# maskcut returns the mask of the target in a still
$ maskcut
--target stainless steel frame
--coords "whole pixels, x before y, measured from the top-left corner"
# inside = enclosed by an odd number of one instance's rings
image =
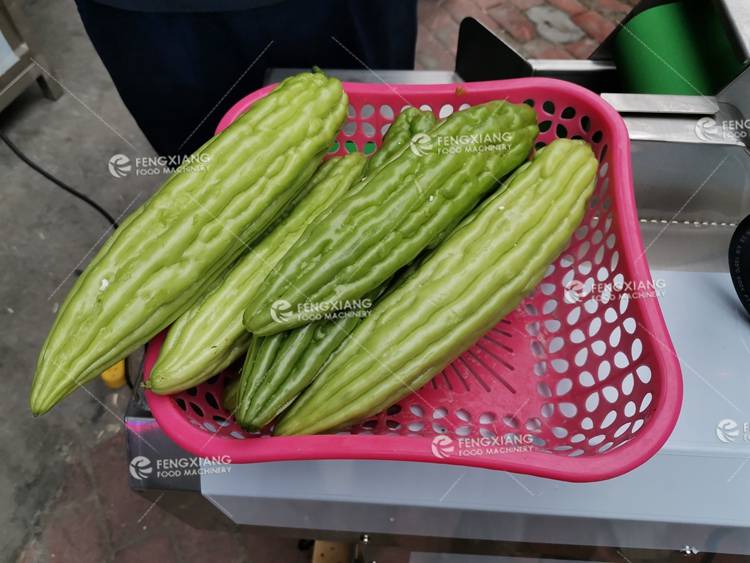
[[[18,10],[4,0],[0,0],[0,33],[8,42],[19,60],[10,68],[0,75],[0,111],[9,105],[18,95],[35,82],[39,84],[45,96],[54,100],[60,97],[63,92],[59,84],[48,74],[50,67],[45,61],[43,56],[32,48],[22,34],[23,19]]]

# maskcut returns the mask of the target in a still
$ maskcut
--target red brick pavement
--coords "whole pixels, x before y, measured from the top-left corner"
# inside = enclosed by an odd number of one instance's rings
[[[416,62],[418,69],[453,69],[459,22],[469,15],[481,21],[523,54],[531,58],[586,58],[609,33],[638,0],[419,0],[419,29]],[[541,36],[537,25],[528,16],[529,10],[541,8],[558,21],[564,21],[571,26],[565,26],[568,32],[578,32],[579,36],[567,42],[552,42]]]

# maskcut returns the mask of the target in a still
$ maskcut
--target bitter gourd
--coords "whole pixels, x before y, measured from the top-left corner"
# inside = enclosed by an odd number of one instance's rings
[[[234,378],[226,383],[222,396],[222,399],[221,403],[224,409],[231,413],[235,412],[238,404],[238,398],[240,386],[240,382],[239,378]]]
[[[79,278],[63,304],[39,356],[30,399],[32,413],[43,414],[73,390],[130,353],[175,320],[273,220],[308,181],[346,117],[348,100],[339,81],[319,73],[301,73],[282,82],[273,92],[259,100],[224,131],[203,145],[196,154],[201,165],[176,171],[154,195],[122,223]]]
[[[146,386],[158,394],[171,394],[198,384],[224,369],[248,350],[251,336],[242,326],[242,311],[257,287],[309,224],[328,206],[339,198],[363,173],[363,166],[369,166],[370,170],[390,158],[415,134],[423,131],[436,121],[430,112],[407,108],[397,118],[387,132],[380,149],[366,161],[362,153],[353,153],[344,157],[333,157],[320,167],[296,202],[292,202],[261,242],[227,271],[223,277],[171,326]]]
[[[255,334],[268,335],[306,324],[303,317],[308,308],[326,309],[346,307],[346,302],[360,298],[380,285],[429,246],[434,244],[457,224],[499,180],[525,160],[538,133],[535,111],[530,106],[495,101],[452,114],[416,142],[411,143],[309,227],[266,279],[245,311],[244,322],[247,329]],[[280,319],[272,311],[281,306],[290,313]]]
[[[387,131],[381,147],[369,158],[364,171],[364,176],[369,176],[392,159],[418,135],[423,135],[429,132],[436,125],[436,118],[432,112],[418,109],[413,107],[406,107],[399,115],[390,126]]]
[[[325,162],[314,175],[305,195],[282,222],[234,265],[218,284],[187,311],[171,326],[146,385],[157,394],[170,394],[189,388],[202,382],[224,369],[248,350],[251,336],[242,325],[242,312],[261,282],[303,232],[329,205],[338,200],[361,175],[366,159],[362,153],[352,153],[343,157],[334,157]]]
[[[236,391],[233,403],[238,409],[232,411],[236,419],[245,429],[258,430],[270,423],[314,378],[325,363],[361,320],[362,316],[368,314],[373,300],[392,288],[390,281],[374,292],[359,311],[346,311],[343,318],[325,319],[288,331],[269,336],[253,336],[241,373],[242,392]],[[389,128],[378,151],[368,159],[363,175],[372,174],[393,158],[414,136],[430,129],[436,122],[433,113],[409,107],[400,113]]]
[[[276,417],[310,382],[329,358],[360,321],[355,315],[341,319],[315,322],[293,330],[266,337],[253,337],[243,368],[241,379],[242,384],[238,396],[238,407],[234,414],[237,421],[248,430],[259,430]]]
[[[417,390],[515,308],[541,280],[548,265],[560,254],[582,219],[595,184],[598,163],[591,149],[585,142],[560,139],[539,151],[534,160],[518,169],[506,183],[506,188],[494,194],[466,219],[401,286],[384,298],[355,330],[333,359],[276,424],[275,433],[281,435],[318,433],[350,424],[377,413]]]
[[[358,325],[371,311],[374,304],[394,286],[395,282],[384,284],[358,303],[357,308],[331,313],[329,318],[324,318],[295,329],[265,337],[253,335],[240,378],[241,384],[235,418],[246,429],[259,430],[268,424],[302,392],[314,379],[324,365]]]

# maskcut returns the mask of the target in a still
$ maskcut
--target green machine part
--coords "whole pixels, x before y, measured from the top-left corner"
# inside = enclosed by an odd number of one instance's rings
[[[744,69],[744,64],[733,48],[726,34],[726,30],[712,2],[707,0],[682,0],[653,7],[637,15],[621,27],[614,41],[614,58],[625,90],[634,93],[685,95],[715,95]]]

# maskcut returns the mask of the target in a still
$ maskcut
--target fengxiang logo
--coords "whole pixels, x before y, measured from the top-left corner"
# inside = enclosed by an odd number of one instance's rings
[[[509,152],[513,138],[513,133],[505,131],[496,133],[465,135],[430,135],[426,133],[417,133],[410,139],[410,149],[417,156],[421,157],[430,154],[438,154],[442,155],[451,154],[476,153]]]
[[[452,438],[446,435],[438,435],[433,438],[431,444],[431,452],[435,458],[444,459],[453,456],[463,457],[510,454],[515,453],[526,453],[534,451],[535,447],[533,434],[508,434],[501,436],[470,438],[466,437],[458,438]]]
[[[136,456],[131,461],[129,465],[129,471],[133,479],[142,480],[148,477],[153,471],[150,459],[144,456]]]
[[[455,450],[453,439],[445,435],[439,435],[432,439],[431,448],[432,454],[439,459],[443,459],[449,457]]]
[[[605,304],[609,302],[621,299],[625,296],[631,299],[642,299],[663,297],[665,295],[666,283],[664,279],[658,279],[642,281],[599,282],[595,282],[590,279],[585,282],[574,279],[564,286],[564,301],[569,304],[579,303],[591,299]]]
[[[288,301],[284,300],[277,300],[272,304],[270,312],[273,321],[277,323],[284,323],[290,319],[292,315],[292,310],[291,305]]]
[[[231,461],[230,456],[222,456],[207,458],[188,457],[172,458],[158,458],[155,463],[147,457],[141,455],[133,458],[129,465],[130,475],[135,479],[140,481],[153,476],[159,479],[229,473]]]
[[[132,169],[131,159],[127,155],[121,154],[115,154],[108,160],[108,170],[111,175],[116,178],[122,178],[128,175]]]
[[[724,120],[719,122],[710,117],[703,117],[696,122],[694,130],[697,138],[705,142],[742,141],[750,137],[750,119],[738,120]]]
[[[734,420],[727,418],[719,421],[716,426],[715,431],[718,440],[726,444],[735,443],[745,443],[750,442],[750,422],[745,422],[741,424]]]
[[[345,300],[329,302],[306,302],[298,304],[296,309],[286,300],[276,300],[271,304],[270,315],[273,321],[277,323],[284,323],[290,320],[293,316],[305,322],[312,322],[320,320],[333,320],[354,317],[364,318],[370,314],[372,307],[372,300],[368,298],[363,299]]]
[[[417,133],[410,139],[410,149],[416,156],[421,157],[431,153],[433,149],[433,145],[432,138],[426,133]]]
[[[185,173],[191,173],[205,171],[210,159],[210,155],[202,153],[187,156],[179,155],[137,157],[133,159],[124,154],[115,154],[108,160],[108,170],[112,176],[119,179],[128,176],[132,171],[137,176],[169,175],[176,172]]]

